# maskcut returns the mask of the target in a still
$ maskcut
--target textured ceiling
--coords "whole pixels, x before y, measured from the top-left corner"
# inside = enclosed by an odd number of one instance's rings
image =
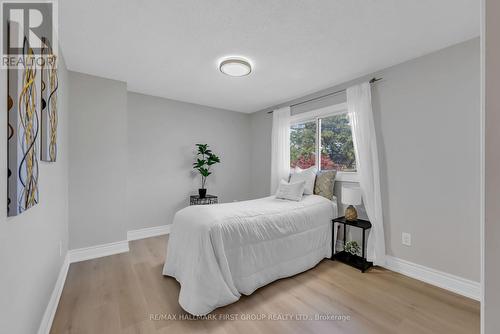
[[[69,69],[108,78],[125,81],[130,91],[243,112],[253,112],[434,51],[479,35],[479,0],[326,0],[322,1],[276,0],[261,1],[257,0],[174,0],[65,0],[59,2],[60,43]],[[239,78],[228,77],[218,72],[217,59],[228,55],[242,55],[248,57],[255,66],[252,75]]]

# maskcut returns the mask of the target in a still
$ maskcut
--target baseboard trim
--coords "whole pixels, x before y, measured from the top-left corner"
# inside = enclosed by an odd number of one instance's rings
[[[55,285],[40,324],[37,334],[49,334],[50,332],[55,315],[64,286],[69,268],[70,264],[72,263],[128,252],[129,250],[129,241],[142,239],[166,234],[170,233],[170,225],[164,225],[155,227],[133,230],[127,232],[127,240],[77,249],[69,250],[66,255],[61,268]]]
[[[127,240],[130,241],[142,239],[152,237],[168,234],[170,233],[170,225],[161,225],[163,226],[159,226],[128,231],[127,234]]]
[[[391,256],[386,256],[385,267],[388,269],[410,277],[450,291],[475,300],[480,300],[480,296],[481,288],[480,283],[447,273],[420,265],[415,263]]]
[[[69,268],[70,263],[69,258],[69,254],[66,254],[65,258],[62,265],[55,285],[43,316],[39,327],[38,334],[49,334],[55,315],[64,286]]]
[[[69,252],[69,257],[70,263],[73,263],[93,259],[116,254],[128,252],[129,250],[129,245],[127,240],[105,244],[83,248],[70,250]]]
[[[127,232],[127,240],[93,246],[84,248],[74,249],[69,251],[69,262],[72,263],[88,260],[111,255],[127,252],[129,251],[129,241],[137,240],[157,236],[168,234],[170,231],[170,225],[159,226],[135,230],[131,230]]]

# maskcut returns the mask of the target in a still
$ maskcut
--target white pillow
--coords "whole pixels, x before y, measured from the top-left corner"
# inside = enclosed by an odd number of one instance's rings
[[[317,169],[315,166],[313,166],[304,170],[303,170],[299,167],[295,167],[295,170],[293,174],[291,174],[290,181],[290,183],[294,183],[302,181],[306,181],[305,182],[304,194],[307,195],[313,194],[314,190],[314,186],[316,177]]]
[[[304,192],[305,182],[306,181],[303,181],[295,183],[289,183],[283,180],[281,180],[276,193],[276,198],[284,199],[289,200],[296,201],[300,201],[302,198]]]

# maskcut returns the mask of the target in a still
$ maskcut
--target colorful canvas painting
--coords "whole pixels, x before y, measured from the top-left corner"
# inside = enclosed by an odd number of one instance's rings
[[[57,155],[57,125],[58,121],[57,108],[57,99],[58,79],[56,65],[56,56],[52,53],[52,49],[48,41],[44,39],[44,43],[48,46],[44,49],[46,58],[50,60],[44,64],[41,69],[41,143],[40,147],[41,153],[41,160],[48,162],[55,162]]]
[[[16,67],[8,69],[8,197],[8,216],[16,216],[36,205],[39,200],[38,177],[39,179],[38,152],[37,142],[39,135],[39,119],[38,115],[41,100],[38,94],[40,90],[40,76],[34,65],[29,61],[34,55],[25,37],[23,47],[25,51],[25,65],[21,68]],[[19,34],[19,26],[15,24],[9,24],[9,35],[11,39]]]

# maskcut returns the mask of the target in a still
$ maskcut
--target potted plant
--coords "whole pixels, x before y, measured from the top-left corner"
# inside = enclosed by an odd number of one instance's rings
[[[193,164],[193,168],[198,171],[201,176],[201,186],[198,190],[200,198],[205,198],[207,191],[205,187],[207,177],[211,174],[211,167],[215,164],[220,162],[220,158],[210,150],[208,144],[196,144],[198,150],[197,155],[197,161]]]
[[[355,241],[349,241],[348,243],[347,241],[344,247],[344,251],[347,253],[349,257],[354,256],[359,256],[360,254],[360,248],[357,242]]]

